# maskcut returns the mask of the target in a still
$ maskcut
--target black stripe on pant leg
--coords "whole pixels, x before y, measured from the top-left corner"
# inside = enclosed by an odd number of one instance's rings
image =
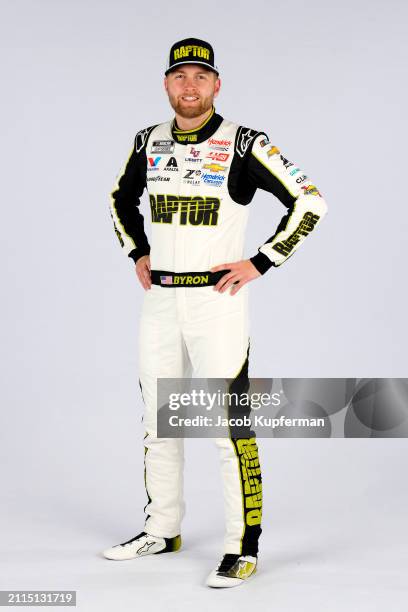
[[[145,520],[145,524],[146,522],[150,515],[150,514],[146,512],[146,509],[148,505],[152,502],[152,500],[149,494],[147,486],[146,469],[146,456],[148,451],[148,447],[144,446],[144,480],[146,495],[148,500],[147,503],[144,507],[144,513],[148,515]],[[146,438],[148,434],[146,434],[144,438]]]
[[[146,455],[148,451],[148,447],[144,445],[144,482],[146,494],[148,500],[146,505],[144,507],[144,513],[148,515],[145,519],[145,524],[150,515],[146,512],[146,510],[147,506],[152,502],[151,498],[149,494],[147,486],[146,469]],[[139,377],[139,384],[144,405],[146,405],[144,400],[143,391],[140,379]],[[145,440],[149,433],[145,433],[144,437],[144,441]]]
[[[249,426],[230,427],[230,436],[237,458],[241,485],[244,527],[241,543],[241,555],[257,556],[258,550],[258,541],[262,531],[261,527],[262,509],[262,480],[258,450],[255,434]],[[232,398],[228,408],[228,417],[250,417],[251,407],[240,403],[240,396],[249,392],[249,379],[248,375],[249,359],[249,343],[248,345],[247,356],[239,372],[229,386],[229,393],[237,395]]]

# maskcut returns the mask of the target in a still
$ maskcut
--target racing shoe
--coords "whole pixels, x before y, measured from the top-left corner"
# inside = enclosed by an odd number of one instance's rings
[[[157,537],[144,532],[142,532],[128,541],[114,546],[102,552],[104,557],[110,560],[128,560],[152,554],[156,554],[170,552],[174,552],[180,549],[181,545],[181,539],[180,535],[171,538]]]
[[[218,588],[233,587],[241,584],[256,572],[257,558],[253,556],[241,556],[237,554],[225,554],[223,558],[215,570],[212,571],[209,575],[206,582],[207,586]]]

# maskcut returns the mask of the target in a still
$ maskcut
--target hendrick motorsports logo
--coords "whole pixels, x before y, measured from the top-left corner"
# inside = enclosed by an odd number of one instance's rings
[[[208,139],[208,144],[211,149],[214,149],[220,151],[228,151],[229,147],[231,146],[232,142],[231,140],[220,140],[212,138]]]
[[[202,181],[207,184],[218,187],[222,185],[225,178],[225,176],[221,176],[217,174],[205,173],[202,176]]]

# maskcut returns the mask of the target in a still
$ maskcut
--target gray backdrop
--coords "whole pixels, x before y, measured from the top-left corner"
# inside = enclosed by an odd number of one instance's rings
[[[311,176],[329,204],[328,216],[290,261],[251,284],[252,340],[251,375],[261,377],[406,377],[406,239],[408,218],[404,185],[406,150],[406,40],[407,4],[402,0],[329,3],[323,1],[190,3],[179,2],[2,0],[0,21],[2,54],[1,166],[2,170],[2,423],[1,460],[3,483],[0,589],[78,589],[78,607],[84,610],[133,609],[136,602],[177,611],[200,605],[225,609],[246,599],[285,610],[345,610],[402,610],[406,595],[407,440],[261,440],[265,492],[264,532],[259,577],[238,591],[217,593],[204,589],[201,582],[221,554],[223,523],[218,458],[209,440],[191,440],[187,443],[185,549],[178,555],[153,557],[123,564],[108,563],[97,556],[99,550],[128,539],[142,529],[143,486],[141,404],[137,380],[137,332],[142,293],[129,260],[122,254],[108,215],[109,192],[138,130],[173,116],[161,84],[167,51],[175,40],[193,35],[213,42],[223,86],[215,108],[227,118],[267,132],[282,152]],[[252,255],[271,233],[285,210],[273,196],[259,191],[252,204],[246,254]]]

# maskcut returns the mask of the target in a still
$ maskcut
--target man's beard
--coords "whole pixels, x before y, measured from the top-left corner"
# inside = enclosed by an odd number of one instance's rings
[[[209,96],[205,98],[200,97],[197,104],[193,106],[184,105],[182,100],[174,96],[169,96],[169,100],[172,107],[177,114],[182,117],[187,119],[198,117],[202,115],[206,112],[212,108],[213,102],[213,96]]]

